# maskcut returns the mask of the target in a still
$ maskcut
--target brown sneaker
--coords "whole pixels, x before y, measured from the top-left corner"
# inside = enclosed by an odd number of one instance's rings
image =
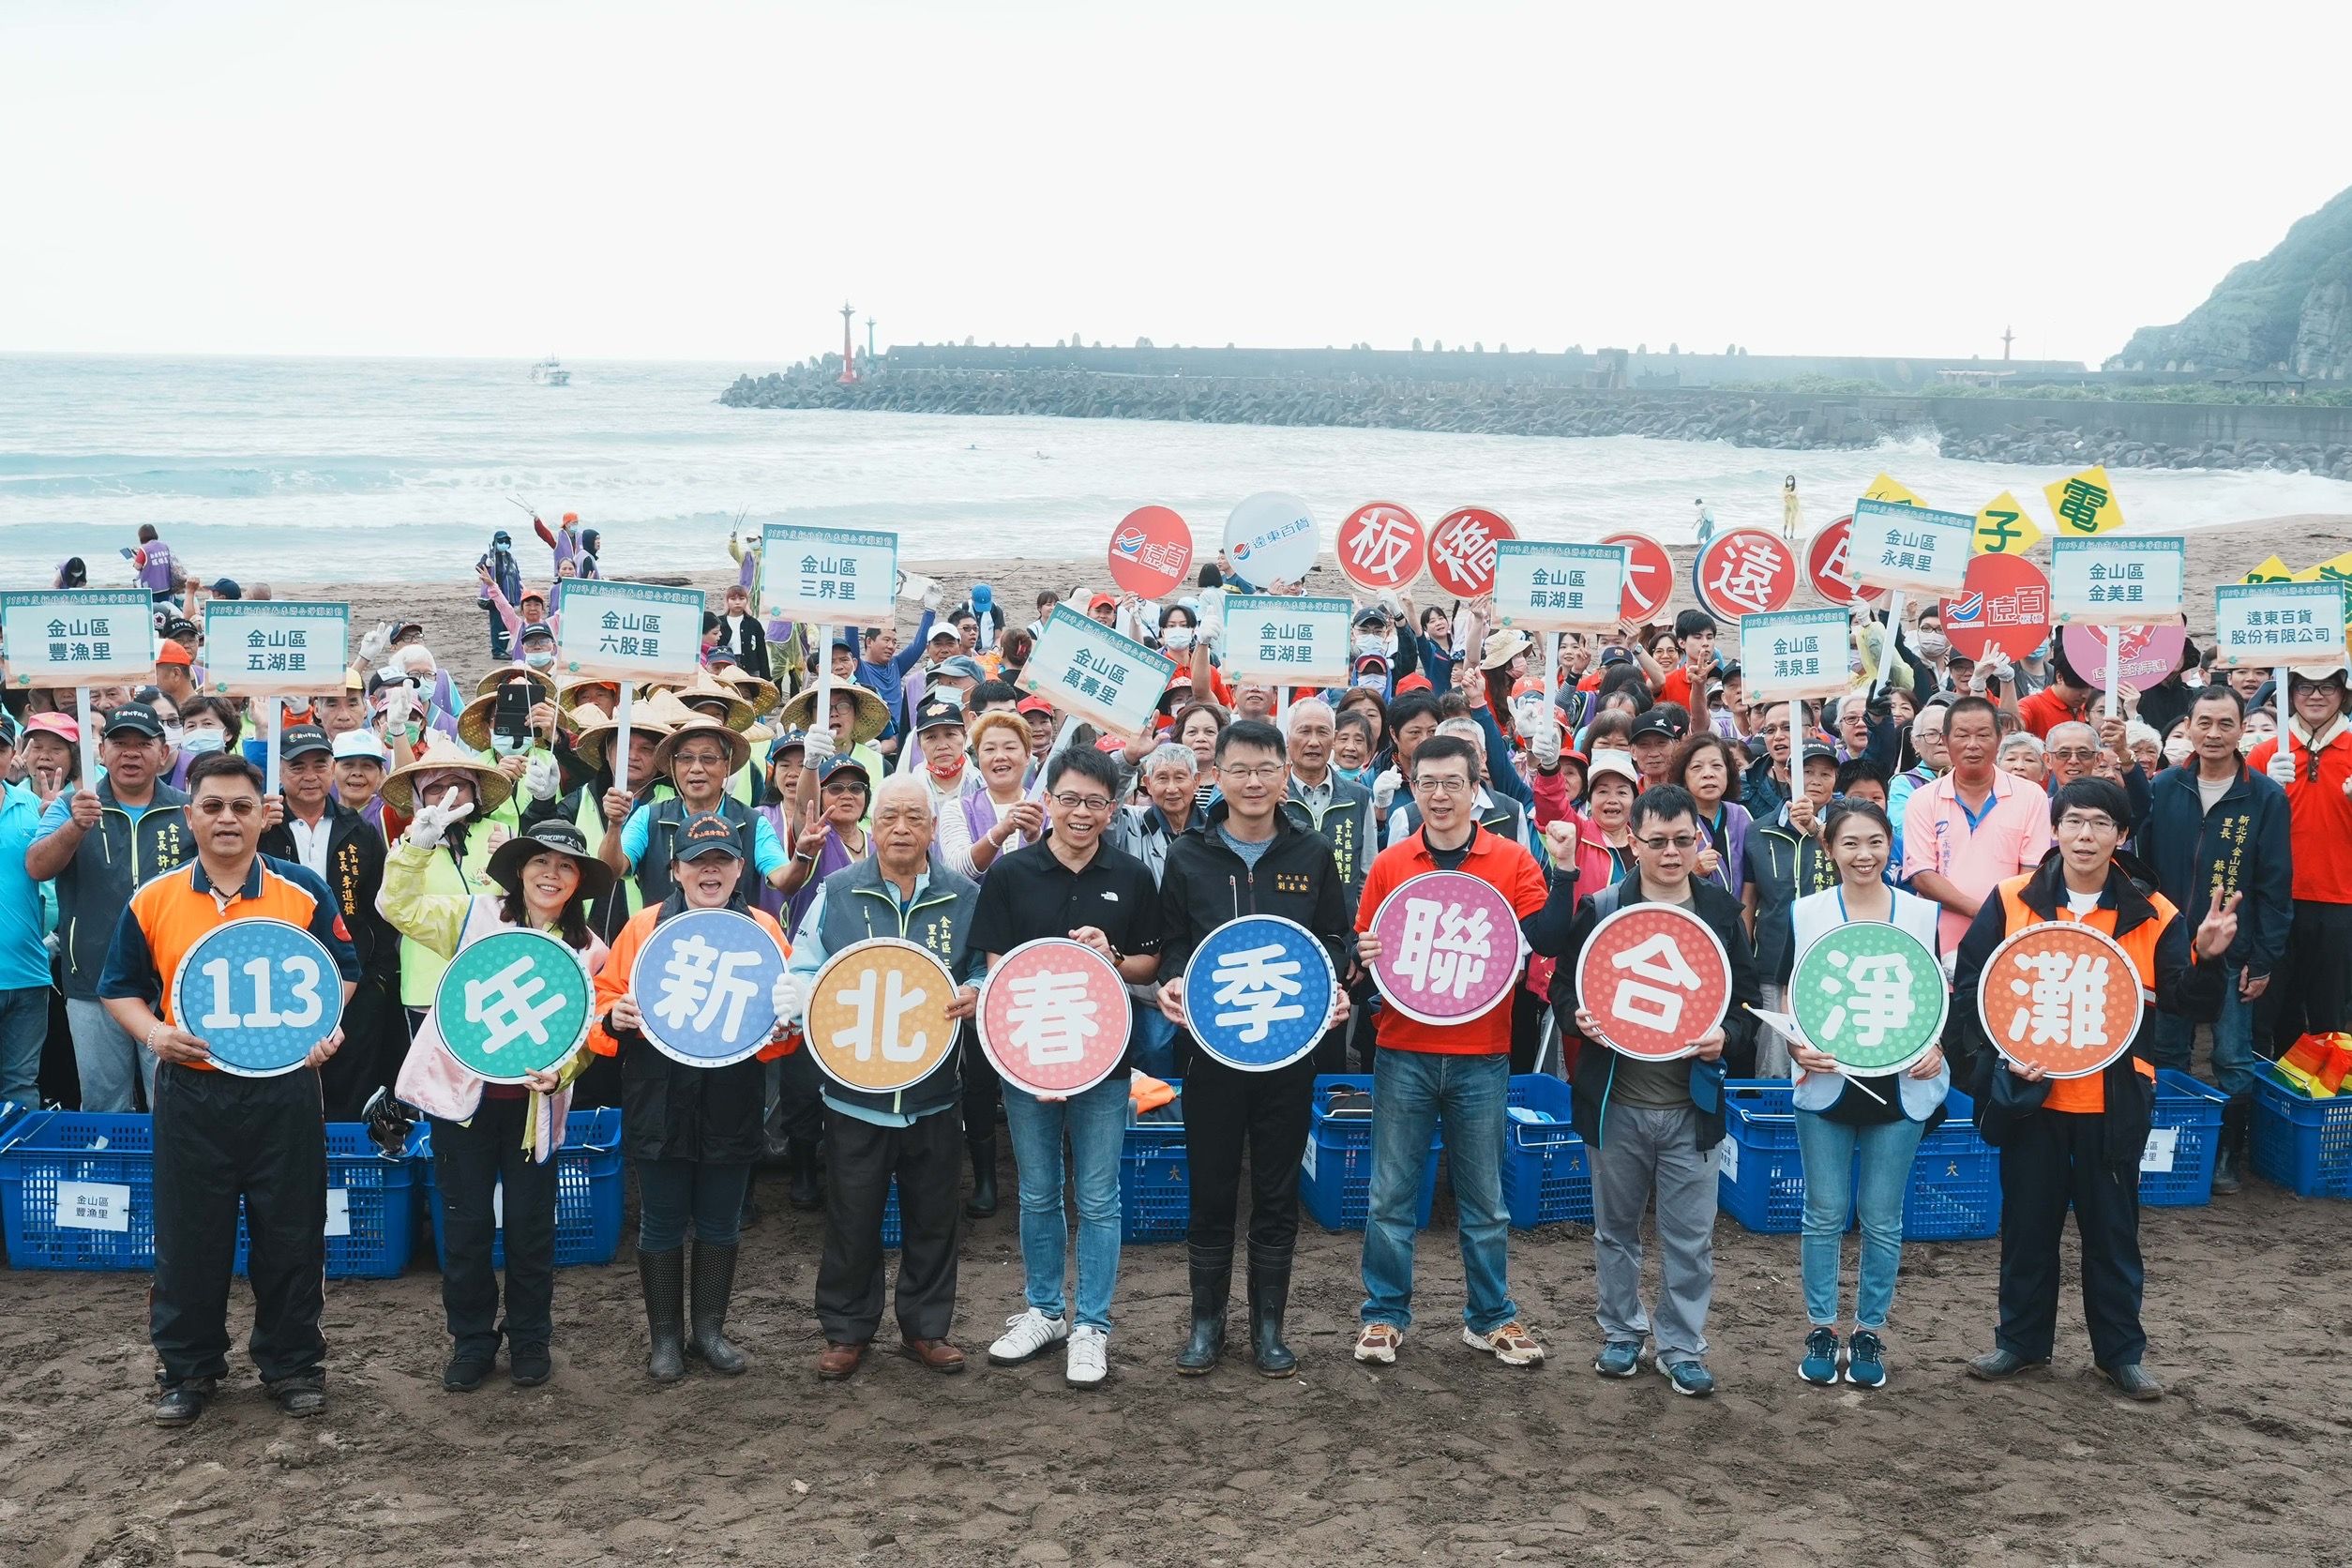
[[[1538,1364],[1545,1359],[1545,1348],[1515,1319],[1483,1334],[1465,1326],[1463,1333],[1464,1342],[1470,1347],[1492,1354],[1504,1364],[1517,1366]]]
[[[817,1364],[817,1374],[823,1380],[845,1380],[856,1372],[867,1349],[865,1342],[851,1343],[828,1342]]]
[[[1397,1350],[1403,1340],[1403,1332],[1388,1322],[1365,1322],[1361,1328],[1355,1343],[1353,1357],[1358,1363],[1392,1364],[1395,1362]]]
[[[925,1339],[907,1337],[902,1339],[901,1352],[929,1370],[943,1374],[957,1374],[965,1369],[965,1357],[962,1351],[943,1339]]]

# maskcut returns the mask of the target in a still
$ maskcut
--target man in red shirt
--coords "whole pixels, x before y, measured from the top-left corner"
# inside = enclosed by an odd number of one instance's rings
[[[2346,723],[2346,674],[2342,665],[2289,672],[2290,722],[2286,733],[2255,746],[2247,765],[2281,785],[2288,799],[2293,906],[2284,961],[2271,987],[2280,992],[2273,1037],[2283,1048],[2304,1033],[2329,1033],[2352,1028],[2352,730]]]
[[[1696,717],[1706,711],[1705,681],[1715,672],[1716,621],[1704,609],[1687,609],[1677,614],[1674,629],[1675,641],[1681,654],[1681,663],[1665,674],[1654,689],[1656,703],[1677,703]]]
[[[1500,1186],[1515,984],[1483,1015],[1441,1027],[1421,1023],[1388,1006],[1379,1016],[1373,1096],[1372,1165],[1362,1272],[1366,1291],[1354,1354],[1359,1362],[1392,1364],[1410,1319],[1418,1191],[1435,1124],[1444,1122],[1450,1182],[1456,1199],[1467,1287],[1464,1341],[1512,1366],[1540,1363],[1545,1349],[1521,1325],[1507,1283],[1507,1215]],[[1436,735],[1421,743],[1410,762],[1422,827],[1382,851],[1370,867],[1357,912],[1358,957],[1368,968],[1382,949],[1371,927],[1389,893],[1411,877],[1442,869],[1475,877],[1500,891],[1519,917],[1519,929],[1493,932],[1490,962],[1517,972],[1520,936],[1549,912],[1561,933],[1574,910],[1575,842],[1570,823],[1557,822],[1545,831],[1554,870],[1549,881],[1525,848],[1478,827],[1474,807],[1480,761],[1479,749],[1458,736]]]
[[[2051,729],[2063,722],[2086,721],[2094,688],[2073,669],[2061,649],[2054,644],[2051,656],[2051,684],[2019,701],[2016,709],[2021,727],[2045,741]]]

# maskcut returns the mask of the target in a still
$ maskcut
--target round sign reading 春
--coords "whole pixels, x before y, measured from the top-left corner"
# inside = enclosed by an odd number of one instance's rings
[[[1704,921],[1678,905],[1638,903],[1618,909],[1596,925],[1584,951],[1576,975],[1578,1005],[1599,1020],[1602,1043],[1626,1055],[1654,1062],[1691,1055],[1696,1039],[1718,1027],[1730,1003],[1730,969],[1722,942]]]
[[[1886,590],[1878,585],[1857,585],[1849,577],[1849,551],[1853,519],[1849,513],[1832,520],[1808,542],[1806,552],[1807,574],[1817,593],[1828,603],[1840,606],[1872,602],[1884,596]]]
[[[824,1076],[850,1089],[884,1093],[912,1087],[936,1069],[953,1048],[956,1031],[946,1013],[957,990],[944,963],[926,948],[899,939],[871,939],[851,944],[831,955],[815,975],[807,995],[804,1047]]]
[[[1112,580],[1120,589],[1148,599],[1163,596],[1184,581],[1189,570],[1193,549],[1189,529],[1180,515],[1167,506],[1147,505],[1131,512],[1114,528],[1108,550],[1108,566]]]
[[[1324,1032],[1335,985],[1335,972],[1326,946],[1297,923],[1271,915],[1247,915],[1217,927],[1193,952],[1184,973],[1184,999],[1189,1031],[1207,1054],[1240,1071],[1270,1071],[1291,1064],[1311,1052]]]
[[[1298,583],[1311,572],[1319,552],[1319,535],[1305,501],[1288,492],[1262,491],[1244,499],[1229,515],[1223,538],[1228,563],[1246,585],[1264,591],[1277,582]]]
[[[1440,587],[1457,597],[1476,597],[1491,591],[1499,542],[1518,537],[1513,525],[1498,512],[1473,505],[1454,510],[1442,518],[1429,535],[1429,573]]]
[[[1984,963],[1978,989],[1979,1018],[1987,1037],[2003,1058],[2022,1067],[2041,1065],[2053,1079],[2096,1075],[2127,1051],[2140,1023],[2145,1001],[2136,969],[2121,947],[2104,933],[2077,921],[2055,920],[2029,926],[2009,936]]]
[[[1894,925],[1860,920],[1835,927],[1814,942],[1795,963],[1789,992],[1799,1028],[1808,1044],[1856,1075],[1882,1075],[1908,1070],[1940,1042],[1949,1002],[1941,967],[1935,954],[1915,936]]]
[[[520,1085],[530,1073],[550,1071],[569,1058],[588,1034],[594,1017],[593,985],[580,956],[556,938],[536,930],[508,929],[490,933],[459,950],[438,984],[431,1020],[444,1048],[463,1067],[488,1082]]]
[[[1386,1003],[1415,1021],[1435,1026],[1461,1023],[1483,1015],[1508,997],[1519,972],[1520,937],[1517,915],[1509,901],[1488,882],[1458,871],[1432,871],[1406,879],[1382,900],[1368,929],[1379,940],[1379,953],[1367,967]]]
[[[1628,550],[1627,569],[1621,599],[1622,616],[1636,624],[1648,621],[1670,601],[1674,575],[1670,556],[1663,545],[1646,535],[1629,532],[1606,535],[1600,543],[1623,546]]]
[[[2021,556],[1987,552],[1969,559],[1960,594],[1940,599],[1939,610],[1945,633],[1954,651],[1981,663],[1993,652],[2017,661],[2048,640],[2051,628],[2049,584],[2042,567]]]
[[[1793,549],[1775,533],[1756,528],[1738,528],[1719,535],[1699,549],[1693,562],[1693,590],[1700,604],[1719,620],[1735,622],[1748,614],[1772,612],[1788,607],[1796,586],[1797,561]]]
[[[643,1034],[660,1052],[686,1065],[717,1068],[753,1056],[772,1040],[776,1022],[773,987],[785,969],[785,955],[764,927],[746,914],[729,909],[688,910],[656,926],[641,950],[631,971],[630,990],[641,1018]]]
[[[1003,956],[982,985],[976,1013],[977,1032],[984,1054],[1004,1080],[1033,1095],[1067,1097],[1090,1090],[1108,1077],[1124,1058],[1133,1024],[1128,992],[1114,965],[1092,948],[1066,938],[1046,938],[1023,943]]]
[[[1335,555],[1340,570],[1353,585],[1374,593],[1403,588],[1419,580],[1426,561],[1426,536],[1422,524],[1409,509],[1391,502],[1373,502],[1355,510],[1340,526],[1335,536]]]
[[[2186,639],[2185,627],[2177,625],[2137,626],[2116,629],[2076,623],[2065,626],[2062,646],[2070,665],[2094,688],[2104,690],[2107,639],[2118,638],[2118,679],[2142,690],[2178,670]]]
[[[282,920],[259,916],[231,920],[209,930],[183,957],[171,984],[173,1022],[206,1044],[213,1066],[237,1077],[276,1077],[302,1067],[310,1051],[339,1029],[343,1006],[340,972],[333,956],[309,930]]]

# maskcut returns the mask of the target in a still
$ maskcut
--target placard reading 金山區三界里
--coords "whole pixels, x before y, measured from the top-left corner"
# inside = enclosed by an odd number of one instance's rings
[[[342,602],[209,599],[204,606],[205,690],[214,694],[243,696],[288,696],[341,690],[348,661],[350,607]]]
[[[701,591],[615,580],[574,579],[564,584],[558,662],[566,674],[611,680],[653,680],[690,677],[700,661],[704,596]]]
[[[2215,591],[2215,664],[2225,668],[2333,663],[2344,657],[2345,642],[2343,623],[2344,601],[2344,585],[2332,581],[2287,582],[2220,585]]]
[[[1621,620],[1629,553],[1623,545],[1509,539],[1497,542],[1492,591],[1497,620],[1501,626],[1536,632],[1614,628]]]
[[[1863,498],[1855,502],[1849,547],[1849,575],[1858,582],[1900,590],[1952,591],[1962,587],[1975,537],[1975,516]]]
[[[1020,690],[1044,697],[1063,712],[1122,735],[1134,735],[1150,722],[1155,706],[1176,667],[1174,661],[1061,604],[1048,617],[1019,679]]]
[[[1743,616],[1739,625],[1739,655],[1747,695],[1756,701],[1782,701],[1841,694],[1852,682],[1849,666],[1850,619],[1845,609],[1804,609]]]
[[[896,611],[898,538],[895,533],[771,523],[761,529],[761,612],[767,618],[788,617],[828,626],[859,622],[887,623]]]
[[[75,590],[0,593],[0,660],[5,660],[8,685],[19,689],[34,686],[67,688],[152,680],[157,649],[152,597],[145,590]]]
[[[1228,589],[1224,600],[1223,671],[1227,678],[1254,678],[1287,686],[1345,683],[1349,674],[1352,605],[1347,598],[1238,593]]]
[[[2085,623],[2108,626],[2155,625],[2178,621],[2182,611],[2186,541],[2179,537],[2109,535],[2053,538],[2049,577],[2052,617],[2058,624]]]

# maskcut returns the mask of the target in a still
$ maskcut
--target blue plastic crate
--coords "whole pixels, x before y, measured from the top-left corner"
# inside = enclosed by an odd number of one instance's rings
[[[2001,1199],[1998,1152],[1980,1138],[1972,1123],[1973,1101],[1956,1089],[1947,1093],[1945,1121],[1923,1138],[1913,1162],[1903,1213],[1906,1241],[1977,1240],[1993,1237],[1999,1232]]]
[[[2352,1198],[2352,1093],[2321,1100],[2309,1097],[2267,1062],[2255,1063],[2254,1105],[2251,1146],[2255,1173],[2303,1197]]]
[[[1372,1158],[1372,1120],[1368,1117],[1331,1117],[1325,1108],[1331,1088],[1349,1088],[1371,1093],[1375,1080],[1369,1075],[1321,1075],[1315,1079],[1312,1125],[1302,1158],[1301,1199],[1315,1221],[1331,1230],[1362,1230],[1366,1224]],[[1416,1224],[1425,1228],[1431,1220],[1442,1129],[1433,1131],[1420,1185]]]
[[[1749,1231],[1763,1234],[1794,1234],[1802,1228],[1804,1195],[1803,1168],[1797,1142],[1791,1084],[1787,1079],[1728,1080],[1723,1088],[1726,1135],[1718,1149],[1718,1207]]]
[[[387,1278],[403,1274],[411,1259],[414,1240],[413,1193],[417,1154],[425,1137],[422,1123],[414,1129],[403,1154],[386,1158],[369,1137],[366,1123],[326,1123],[328,1204],[325,1241],[325,1276]],[[239,1216],[233,1272],[241,1276],[248,1272],[249,1229],[244,1214]]]
[[[557,1151],[558,1186],[554,1262],[557,1267],[611,1263],[618,1252],[623,1214],[623,1196],[620,1109],[607,1108],[572,1111],[567,1117],[565,1139]],[[437,1257],[445,1263],[443,1211],[432,1177],[429,1122],[417,1153],[423,1166]],[[503,1225],[493,1239],[492,1267],[504,1268]]]
[[[0,1153],[0,1220],[11,1266],[23,1270],[146,1271],[154,1265],[153,1147],[150,1119],[143,1115],[38,1110],[14,1123]]]
[[[1550,1124],[1507,1121],[1501,1176],[1502,1193],[1513,1228],[1522,1229],[1564,1222],[1591,1225],[1593,1218],[1591,1174],[1585,1142],[1571,1124],[1573,1098],[1569,1083],[1546,1074],[1513,1076],[1507,1090],[1507,1106],[1545,1112],[1555,1119]]]
[[[1155,1120],[1138,1120],[1131,1106],[1123,1140],[1120,1171],[1123,1239],[1126,1243],[1153,1243],[1182,1240],[1187,1232],[1190,1214],[1189,1166],[1185,1130],[1180,1113],[1183,1081],[1168,1080],[1178,1099],[1154,1112]]]
[[[2170,1069],[2159,1069],[2150,1138],[2140,1165],[2139,1199],[2145,1206],[2202,1206],[2210,1202],[2225,1094],[2185,1073]]]
[[[898,1249],[902,1243],[902,1223],[897,1181],[894,1175],[887,1190],[881,1228],[882,1245],[885,1251]]]

